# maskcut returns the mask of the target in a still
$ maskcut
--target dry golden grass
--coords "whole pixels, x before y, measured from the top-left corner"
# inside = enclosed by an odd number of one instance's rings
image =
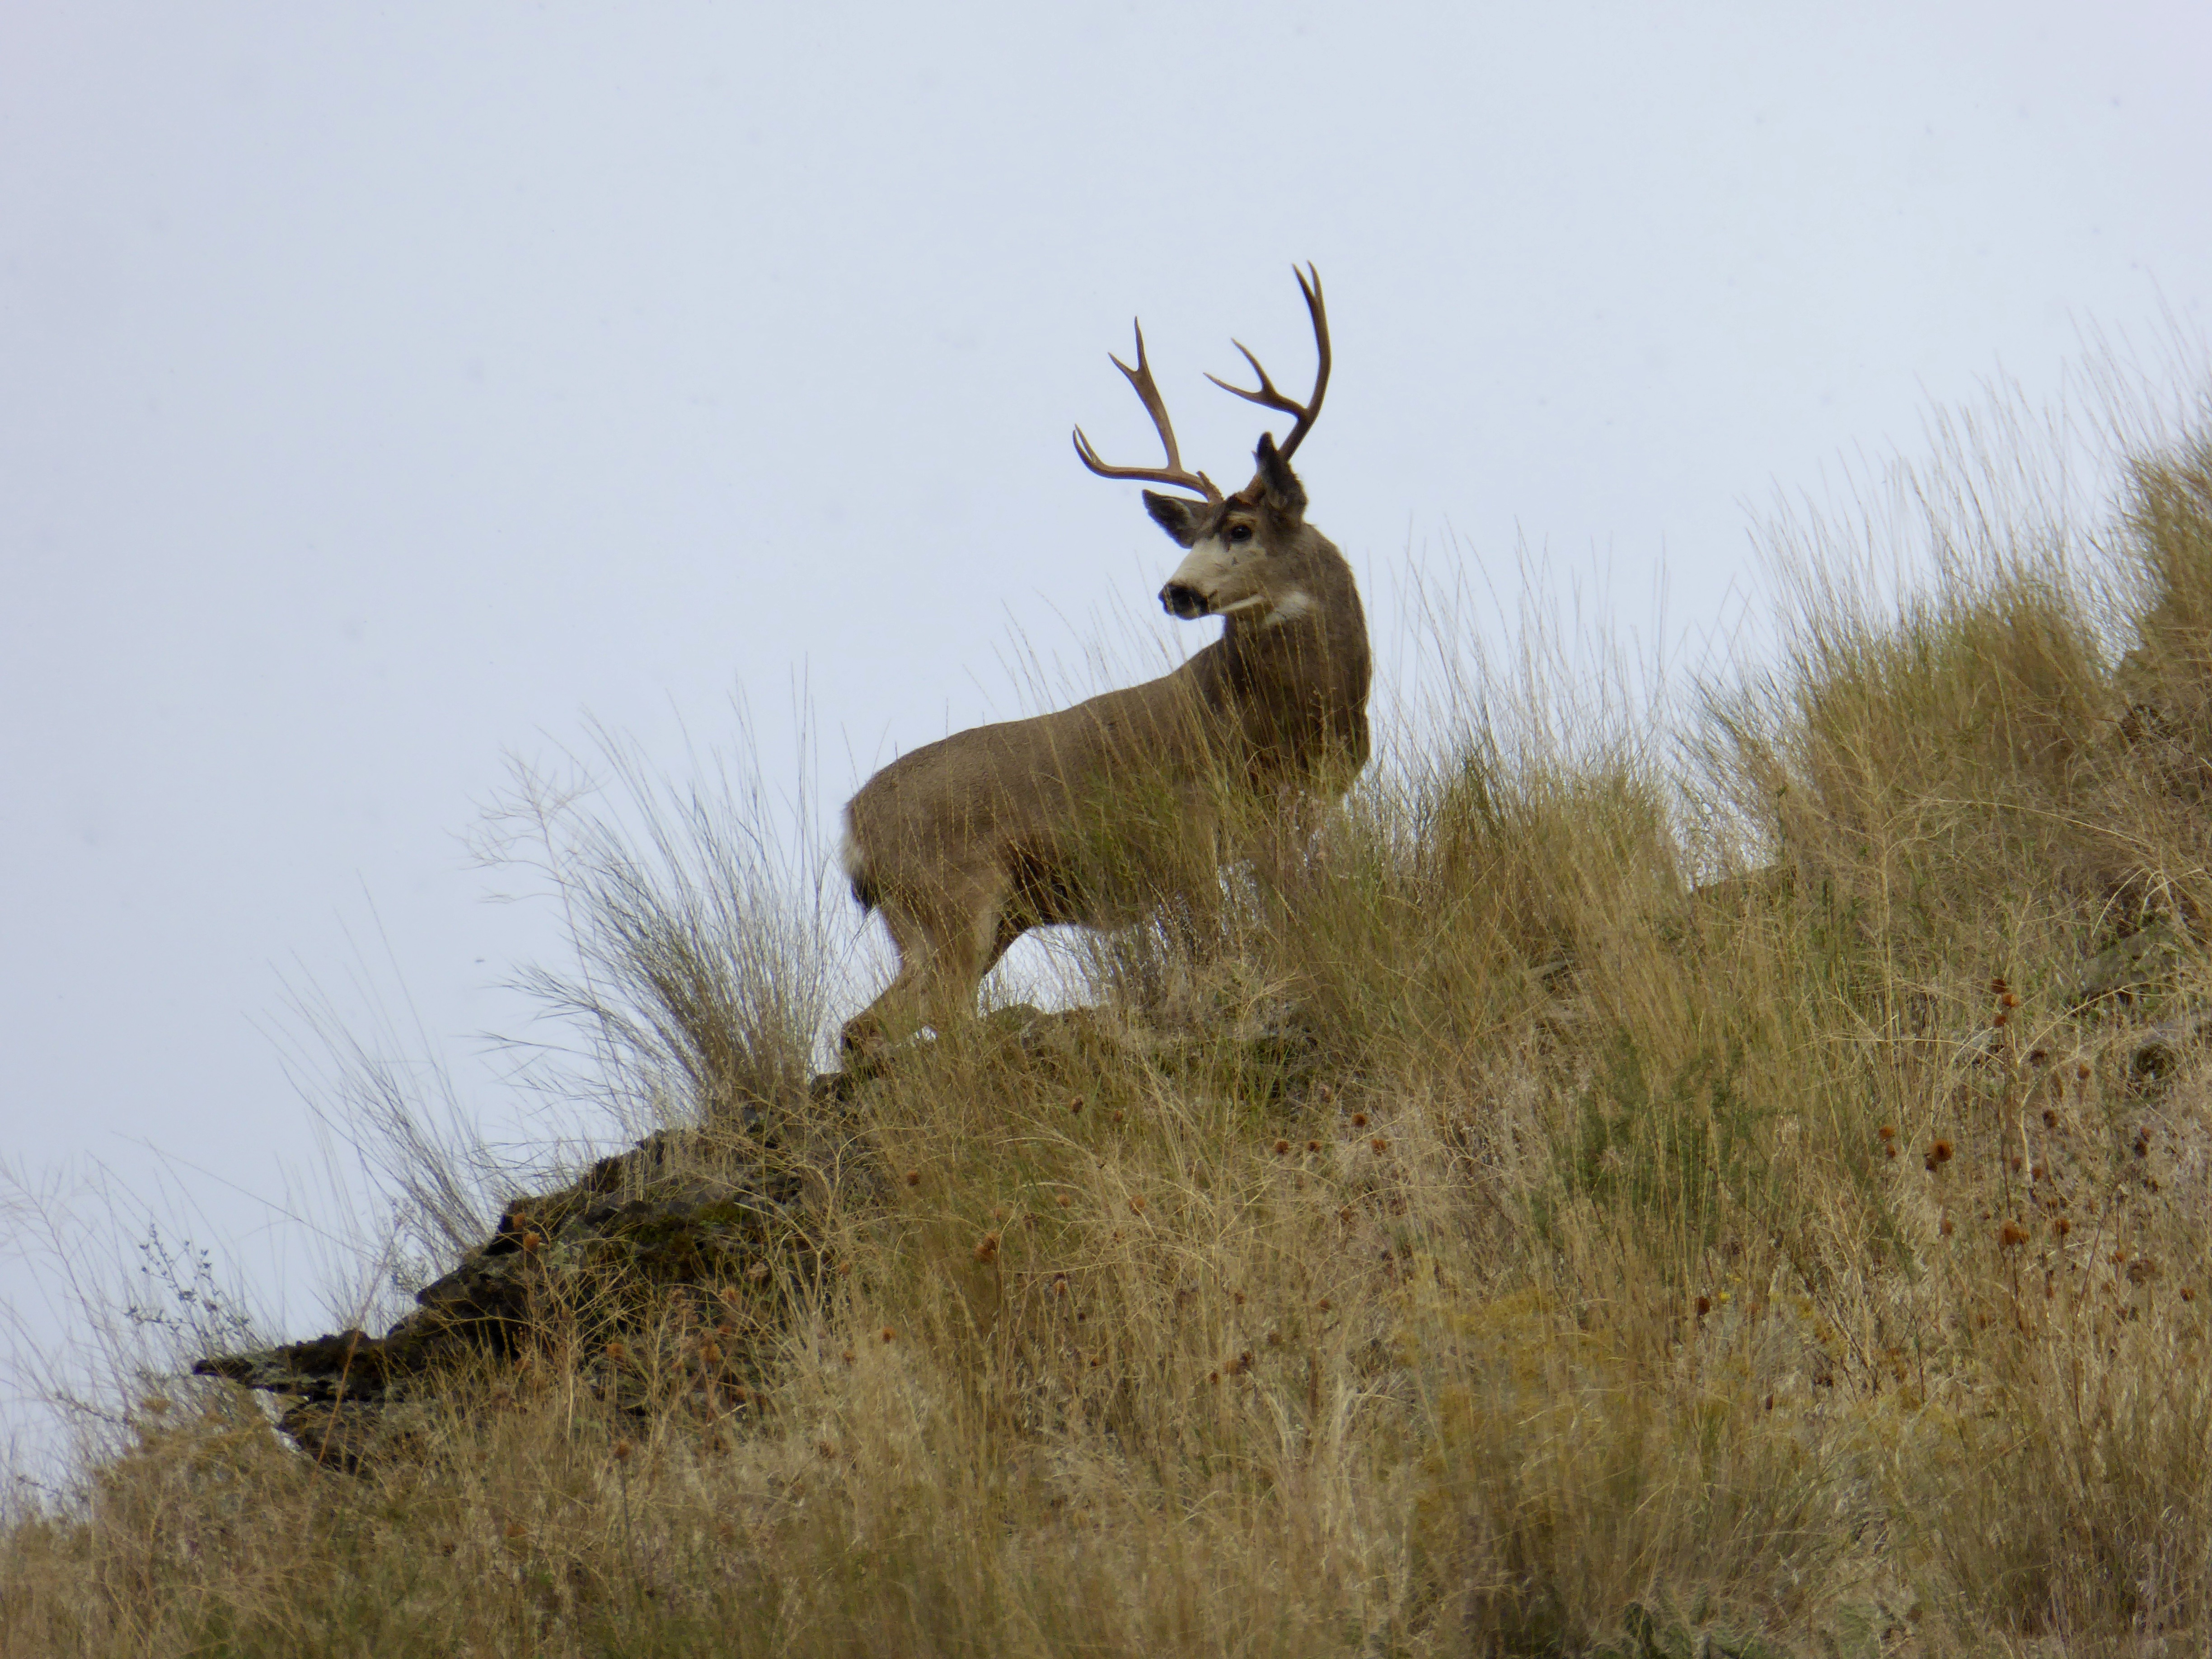
[[[791,1285],[761,1388],[698,1389],[713,1303],[672,1307],[639,1356],[649,1408],[624,1413],[592,1397],[568,1327],[550,1318],[526,1364],[456,1377],[408,1456],[342,1477],[289,1450],[230,1388],[169,1386],[134,1409],[129,1444],[87,1470],[81,1501],[16,1516],[0,1541],[0,1650],[10,1654],[2202,1653],[2212,1626],[2212,1073],[2193,1030],[2204,1004],[2212,734],[2212,447],[2140,459],[2130,514],[2097,546],[1931,511],[1935,578],[1898,603],[1866,599],[1841,545],[1800,559],[1799,613],[1779,668],[1708,703],[1677,744],[1588,743],[1571,756],[1477,721],[1464,743],[1379,768],[1310,860],[1228,896],[1218,955],[1162,969],[1171,927],[1102,946],[1091,1015],[990,1021],[908,1054],[840,1114],[793,1089],[826,982],[790,912],[763,933],[711,883],[665,883],[606,841],[579,896],[629,1008],[608,1088],[727,1128],[735,1106],[780,1113],[831,1272]],[[2156,938],[2130,977],[2111,948]]]

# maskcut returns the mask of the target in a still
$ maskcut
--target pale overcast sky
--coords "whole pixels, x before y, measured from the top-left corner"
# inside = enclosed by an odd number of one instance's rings
[[[1237,370],[1232,333],[1301,386],[1310,351],[1289,266],[1311,258],[1327,281],[1337,362],[1325,416],[1299,457],[1316,522],[1347,550],[1387,625],[1392,570],[1460,561],[1510,609],[1522,540],[1562,568],[1607,573],[1621,624],[1670,644],[1760,618],[1747,506],[1816,485],[1850,454],[1917,447],[1923,416],[2009,375],[2031,401],[2056,396],[2088,325],[2148,340],[2203,332],[2212,303],[2212,13],[2201,4],[1204,5],[58,6],[0,6],[0,1105],[8,1164],[36,1180],[105,1164],[134,1190],[198,1206],[194,1241],[240,1262],[302,1334],[322,1326],[301,1231],[267,1208],[315,1146],[278,1058],[288,982],[321,981],[352,1019],[360,941],[491,1125],[518,1120],[476,1033],[518,1030],[528,1011],[500,985],[555,939],[544,907],[492,905],[460,842],[513,752],[552,756],[604,721],[677,776],[735,733],[732,693],[750,700],[770,779],[794,777],[793,688],[811,699],[825,807],[898,750],[1023,706],[1018,655],[1079,662],[1103,617],[1173,650],[1203,641],[1151,603],[1175,555],[1127,488],[1085,475],[1067,444],[1078,420],[1116,459],[1149,453],[1144,417],[1108,362],[1138,312],[1193,462],[1240,481],[1259,424],[1200,376]],[[0,1242],[0,1291],[25,1329],[52,1330],[52,1276],[23,1238]]]

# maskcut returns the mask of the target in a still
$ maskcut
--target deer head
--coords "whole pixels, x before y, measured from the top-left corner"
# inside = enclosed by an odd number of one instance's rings
[[[1110,358],[1130,381],[1153,421],[1167,456],[1163,468],[1119,467],[1105,465],[1079,426],[1073,435],[1077,453],[1085,466],[1101,477],[1156,482],[1198,494],[1200,500],[1145,490],[1143,499],[1151,515],[1188,554],[1159,593],[1164,610],[1182,619],[1250,615],[1263,626],[1294,621],[1312,608],[1310,579],[1328,545],[1304,521],[1307,495],[1288,463],[1317,418],[1330,374],[1331,356],[1324,301],[1316,270],[1295,273],[1309,311],[1316,341],[1317,368],[1312,392],[1303,404],[1280,393],[1251,350],[1235,342],[1260,381],[1257,389],[1238,387],[1210,374],[1206,378],[1238,398],[1294,416],[1292,430],[1279,447],[1271,433],[1263,434],[1255,450],[1255,472],[1246,487],[1226,497],[1205,473],[1184,469],[1168,413],[1147,364],[1140,325],[1136,329],[1136,366]]]

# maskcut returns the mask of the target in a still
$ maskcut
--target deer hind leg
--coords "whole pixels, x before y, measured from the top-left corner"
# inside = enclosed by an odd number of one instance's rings
[[[1028,929],[1028,924],[1016,920],[1009,914],[1002,911],[997,918],[993,938],[978,974],[978,986],[1012,946]]]
[[[930,937],[918,918],[896,902],[886,902],[878,905],[900,963],[891,983],[864,1010],[844,1024],[840,1044],[848,1055],[866,1057],[907,1040],[921,1024],[921,993],[925,983],[932,954]]]
[[[923,1006],[932,1024],[941,1034],[976,1018],[978,994],[982,980],[1022,931],[1008,920],[1011,884],[996,870],[979,876],[948,898],[934,951]]]
[[[926,1024],[942,1034],[975,1018],[977,990],[985,974],[1019,933],[1005,921],[1006,887],[1003,882],[977,880],[944,896],[926,911],[889,900],[879,906],[900,959],[900,969],[888,988],[843,1028],[842,1041],[846,1052],[866,1055],[903,1042]]]

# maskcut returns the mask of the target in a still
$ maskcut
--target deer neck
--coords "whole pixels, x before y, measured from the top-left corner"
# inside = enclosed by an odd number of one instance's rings
[[[1203,696],[1252,763],[1267,770],[1302,768],[1320,759],[1323,750],[1341,749],[1364,761],[1370,656],[1364,613],[1349,566],[1330,548],[1307,580],[1267,609],[1229,614],[1220,639],[1194,661]]]
[[[1227,615],[1220,643],[1234,680],[1261,693],[1283,681],[1311,682],[1319,675],[1340,684],[1351,700],[1364,707],[1370,670],[1370,652],[1364,612],[1350,568],[1331,547],[1328,555],[1305,580],[1267,607]]]

